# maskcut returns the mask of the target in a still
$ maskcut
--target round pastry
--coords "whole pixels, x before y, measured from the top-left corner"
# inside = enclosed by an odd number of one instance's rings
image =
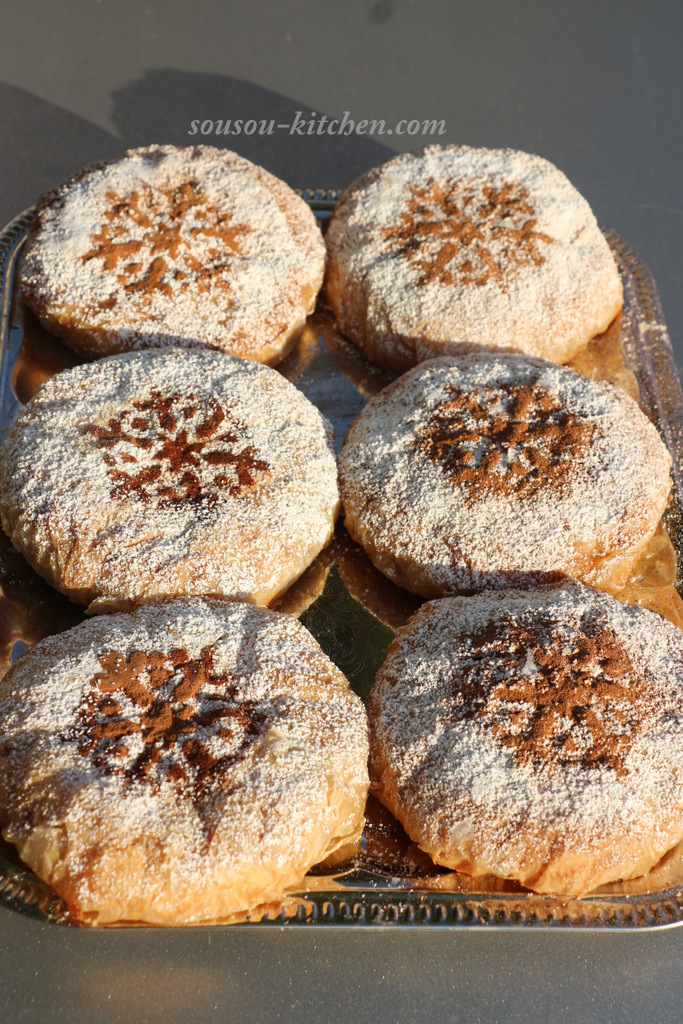
[[[168,145],[127,151],[120,159],[91,165],[42,197],[28,238],[21,274],[22,297],[48,330],[85,357],[97,357],[116,352],[166,346],[209,347],[272,365],[281,359],[294,344],[321,287],[326,252],[320,232],[308,205],[282,181],[235,153],[203,146],[179,149]]]
[[[629,606],[573,581],[524,592],[511,590],[428,602],[396,635],[370,697],[371,777],[377,795],[400,821],[412,839],[439,864],[473,875],[492,873],[539,891],[578,896],[608,881],[643,874],[683,837],[683,633],[669,622],[638,606]]]
[[[316,408],[274,369],[209,351],[168,349],[118,355],[60,373],[47,382],[21,412],[0,450],[0,509],[4,530],[33,567],[71,599],[86,604],[88,612],[127,608],[145,601],[186,594],[233,597],[265,605],[299,576],[331,538],[338,509],[337,475],[332,430]]]
[[[291,617],[238,602],[194,599],[169,602],[92,620],[40,643],[15,664],[0,685],[0,806],[5,838],[15,844],[23,860],[67,902],[75,920],[92,925],[134,920],[157,924],[186,924],[222,920],[261,904],[281,899],[285,888],[299,881],[311,866],[361,833],[367,787],[367,730],[364,706],[306,629]]]
[[[594,336],[606,328],[622,306],[622,287],[614,259],[587,203],[557,168],[540,157],[514,151],[431,146],[419,152],[403,154],[362,176],[341,194],[326,235],[328,258],[324,292],[342,330],[372,362],[401,372],[431,356],[477,350],[515,350],[565,363]]]
[[[610,384],[590,380],[549,362],[514,354],[497,356],[480,354],[431,360],[412,369],[370,401],[351,426],[340,456],[340,485],[348,532],[363,546],[377,567],[398,584],[426,597],[575,577],[602,589],[619,589],[653,534],[666,505],[670,487],[670,457],[656,430],[631,398]]]

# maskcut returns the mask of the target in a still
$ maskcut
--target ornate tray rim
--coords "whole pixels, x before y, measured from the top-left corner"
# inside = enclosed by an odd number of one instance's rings
[[[438,928],[534,929],[591,930],[659,930],[683,924],[683,885],[644,895],[594,896],[568,900],[536,895],[449,893],[411,887],[405,880],[360,870],[335,878],[335,889],[299,890],[284,901],[281,908],[269,912],[259,919],[240,922],[239,927],[344,926]],[[630,245],[609,229],[603,228],[625,278],[624,283],[645,315],[638,323],[639,344],[626,344],[626,353],[641,390],[641,401],[650,412],[673,457],[674,497],[667,517],[680,522],[683,491],[683,394],[653,275]],[[11,385],[11,353],[8,348],[14,275],[35,210],[31,207],[19,214],[0,233],[0,410],[4,410],[7,390]],[[0,856],[0,904],[26,915],[61,924],[69,923],[61,900],[45,883]],[[322,220],[329,215],[341,190],[305,188],[296,190]]]

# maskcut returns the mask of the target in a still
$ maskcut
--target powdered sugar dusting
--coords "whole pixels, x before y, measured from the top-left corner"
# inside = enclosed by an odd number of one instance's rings
[[[220,354],[177,349],[121,355],[63,372],[47,382],[20,415],[3,445],[0,472],[4,529],[35,566],[72,597],[107,608],[180,593],[226,595],[266,603],[302,572],[331,537],[338,502],[332,431],[316,408],[274,370]]]
[[[68,633],[41,642],[5,678],[0,693],[3,724],[1,800],[8,838],[20,843],[35,827],[66,829],[69,839],[60,869],[71,876],[78,905],[89,910],[107,888],[107,878],[87,879],[98,844],[115,850],[157,849],[156,860],[147,865],[148,878],[131,875],[129,892],[107,896],[133,905],[146,894],[152,902],[160,881],[168,886],[167,900],[182,903],[188,889],[199,895],[187,920],[201,920],[211,910],[200,895],[246,863],[267,872],[272,866],[299,876],[338,839],[359,830],[367,784],[367,737],[363,705],[305,629],[293,618],[238,603],[196,600],[164,603],[124,614],[90,620]]]
[[[340,482],[347,526],[382,571],[403,585],[427,597],[568,574],[599,586],[614,584],[613,572],[628,572],[628,563],[655,529],[668,499],[670,458],[657,433],[633,400],[613,386],[587,379],[561,367],[528,357],[474,355],[428,361],[413,369],[370,401],[349,430],[340,458]]]
[[[632,858],[670,848],[683,835],[683,637],[673,625],[640,607],[625,605],[573,581],[529,592],[509,591],[429,602],[400,630],[377,680],[370,703],[372,759],[383,796],[402,821],[409,817],[411,835],[428,851],[474,848],[480,861],[502,877],[521,877],[525,845],[527,860],[563,855],[598,856],[600,871],[608,867],[612,840],[629,837]],[[564,711],[561,696],[564,674],[569,688]],[[613,878],[623,877],[624,865],[612,864]],[[542,665],[551,657],[558,663],[548,675]]]
[[[182,149],[158,146],[129,151],[122,159],[90,167],[43,198],[27,246],[22,273],[22,290],[29,305],[60,328],[68,345],[74,328],[80,336],[73,346],[92,354],[169,345],[208,346],[250,358],[272,360],[275,340],[301,327],[322,281],[325,247],[309,207],[285,184],[236,154],[205,147]]]
[[[593,336],[606,328],[622,304],[622,290],[616,266],[589,206],[561,172],[540,157],[514,151],[432,146],[417,153],[400,155],[347,187],[337,206],[326,237],[329,260],[325,292],[342,329],[372,360],[400,371],[432,355],[475,349],[516,350],[565,362]]]

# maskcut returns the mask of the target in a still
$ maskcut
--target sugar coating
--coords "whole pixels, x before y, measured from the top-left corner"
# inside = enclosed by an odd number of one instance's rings
[[[0,457],[0,486],[3,526],[17,548],[57,587],[93,609],[129,606],[143,600],[186,593],[233,596],[265,604],[299,575],[330,539],[339,504],[332,430],[315,407],[277,372],[258,364],[208,351],[171,349],[122,354],[60,373],[47,382],[19,416],[3,444]]]
[[[308,205],[285,184],[235,153],[200,146],[181,150],[166,145],[128,151],[121,159],[91,166],[42,198],[27,245],[20,279],[25,299],[68,344],[90,355],[168,345],[207,346],[262,361],[272,361],[275,340],[299,327],[314,304],[324,268],[324,243]],[[77,342],[70,337],[74,330],[80,334]]]
[[[400,155],[349,185],[339,200],[326,236],[329,260],[325,289],[342,331],[373,361],[401,371],[430,356],[477,349],[515,350],[564,362],[611,322],[622,304],[622,289],[616,265],[587,202],[556,167],[540,157],[515,151],[431,146],[419,152]]]
[[[339,459],[341,493],[349,532],[364,546],[379,569],[404,586],[430,597],[487,586],[500,587],[554,573],[578,577],[598,586],[609,562],[637,551],[655,529],[669,496],[671,458],[654,428],[629,396],[609,384],[593,381],[551,363],[519,355],[478,355],[434,359],[419,365],[371,399],[350,428]]]
[[[71,631],[43,641],[17,662],[0,685],[0,714],[3,720],[1,802],[5,836],[21,847],[36,830],[49,837],[52,829],[69,836],[51,881],[87,912],[107,911],[97,901],[121,902],[124,919],[135,906],[168,916],[175,900],[188,922],[210,917],[212,890],[250,866],[256,886],[261,872],[295,880],[339,841],[359,831],[367,788],[367,727],[362,703],[303,626],[290,617],[240,603],[195,599],[169,602],[86,621]],[[142,657],[133,688],[124,686],[125,671],[103,683],[102,666],[114,652],[122,663]],[[131,861],[125,892],[116,892],[106,870],[108,856]],[[120,725],[118,738],[92,738],[112,723]],[[145,746],[155,755],[139,770]],[[148,858],[144,867],[136,866],[138,849]],[[157,721],[154,734],[144,715]],[[191,665],[184,674],[173,663]],[[202,661],[211,671],[197,670]]]
[[[613,859],[612,843],[629,843],[631,858],[653,850],[656,859],[683,835],[683,637],[671,623],[640,607],[626,605],[573,581],[524,592],[514,590],[428,602],[398,633],[370,696],[371,771],[384,799],[422,847],[433,854],[474,847],[481,865],[502,877],[519,877],[525,863],[563,855],[592,857],[614,878],[624,877],[624,864]],[[574,675],[576,689],[562,718],[559,681],[563,674]],[[588,655],[585,641],[597,636],[602,650]],[[546,655],[566,668],[543,673]],[[606,633],[613,636],[611,661],[603,647]]]

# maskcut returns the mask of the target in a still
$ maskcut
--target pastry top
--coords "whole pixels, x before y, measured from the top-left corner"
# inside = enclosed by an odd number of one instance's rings
[[[541,157],[510,150],[475,149],[464,146],[431,146],[417,152],[400,155],[361,177],[342,193],[326,235],[329,260],[324,291],[342,330],[373,362],[401,371],[430,356],[482,349],[519,351],[565,363],[595,335],[605,329],[622,306],[622,288],[615,262],[587,202],[560,171]]]
[[[670,488],[670,457],[656,430],[631,398],[612,385],[590,380],[551,363],[523,355],[471,355],[430,360],[409,371],[369,402],[349,430],[340,458],[340,484],[348,528],[385,574],[426,597],[532,580],[549,581],[547,573],[576,576],[599,586],[614,559],[636,552],[654,531],[666,504]]]
[[[118,355],[65,371],[45,383],[20,414],[0,450],[0,503],[4,529],[37,569],[72,599],[107,607],[125,607],[142,600],[187,593],[234,596],[265,604],[301,573],[331,537],[338,506],[337,475],[331,428],[313,405],[275,370],[219,353],[199,350],[166,349]]]
[[[262,362],[276,362],[286,341],[312,308],[322,280],[325,250],[320,231],[307,204],[283,182],[234,152],[202,146],[180,149],[170,146],[152,146],[129,151],[117,160],[93,164],[41,198],[28,240],[21,273],[22,295],[47,326],[78,351],[90,356],[165,345],[206,346]]]
[[[407,827],[410,835],[439,862],[477,874],[488,872],[518,880],[540,891],[584,892],[604,881],[644,871],[683,836],[683,634],[672,624],[643,608],[627,605],[573,581],[525,592],[511,590],[429,602],[397,633],[370,698],[371,772],[382,798]]]
[[[277,895],[267,887],[296,881],[316,862],[360,832],[367,788],[367,729],[363,704],[304,627],[291,617],[237,602],[195,599],[160,603],[125,613],[91,619],[68,632],[41,642],[14,665],[0,685],[3,734],[0,744],[0,803],[5,836],[16,844],[28,864],[65,896],[77,915],[93,924],[119,918],[181,923],[225,916]]]

